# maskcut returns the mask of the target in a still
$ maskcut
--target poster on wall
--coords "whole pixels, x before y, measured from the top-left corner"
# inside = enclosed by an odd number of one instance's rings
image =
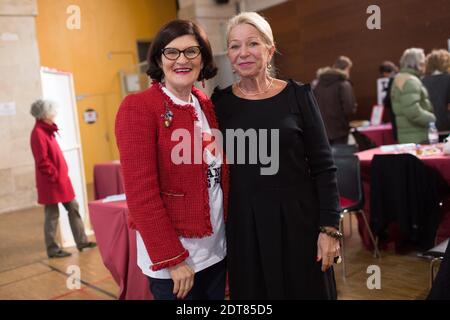
[[[13,101],[9,102],[0,102],[0,116],[12,116],[16,115],[16,103]]]
[[[89,124],[93,124],[97,122],[97,112],[93,109],[89,108],[84,111],[83,116],[85,123]]]

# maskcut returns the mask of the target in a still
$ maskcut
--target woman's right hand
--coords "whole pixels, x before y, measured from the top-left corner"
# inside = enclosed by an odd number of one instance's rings
[[[194,283],[194,279],[195,273],[193,269],[185,262],[183,262],[173,267],[169,268],[170,275],[174,283],[173,294],[176,295],[178,299],[184,299],[192,288]]]

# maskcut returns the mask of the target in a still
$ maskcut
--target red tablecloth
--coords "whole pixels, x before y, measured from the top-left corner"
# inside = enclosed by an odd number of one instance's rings
[[[104,264],[111,273],[114,279],[120,288],[119,299],[134,300],[148,300],[153,299],[148,286],[148,280],[137,265],[136,232],[128,228],[127,220],[128,212],[126,201],[121,201],[104,203],[101,201],[94,201],[89,203],[89,210],[91,222],[95,231],[96,239]]]
[[[119,161],[112,161],[112,162],[97,164],[94,167],[94,196],[96,200],[105,198],[108,196],[113,195],[120,194],[124,193],[123,179],[121,167]]]
[[[372,159],[375,154],[388,154],[383,152],[382,152],[380,148],[375,148],[369,150],[363,151],[356,154],[360,160],[361,171],[365,200],[365,205],[364,210],[369,222],[370,220],[370,168]],[[450,184],[450,156],[440,155],[436,155],[432,156],[419,156],[418,158],[422,160],[425,164],[436,169],[446,181]],[[450,237],[450,196],[443,201],[443,213],[441,222],[437,232],[437,238],[438,242],[442,241],[449,237]],[[362,218],[358,215],[359,232],[361,236],[364,246],[368,249],[372,249],[372,247],[369,234],[364,225]]]
[[[388,124],[384,124],[376,126],[360,127],[356,129],[366,136],[378,146],[394,144],[398,142],[394,140],[391,123],[386,123]]]

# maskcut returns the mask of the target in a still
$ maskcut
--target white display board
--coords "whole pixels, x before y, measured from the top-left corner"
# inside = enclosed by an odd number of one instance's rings
[[[383,101],[387,94],[388,94],[387,89],[389,82],[390,78],[386,78],[388,77],[384,78],[378,78],[377,81],[377,104],[379,105],[383,105]]]
[[[76,197],[80,207],[80,214],[84,222],[87,235],[94,233],[90,226],[87,203],[87,196],[82,152],[74,87],[72,74],[68,72],[42,67],[41,72],[42,94],[44,99],[53,100],[58,106],[58,114],[55,121],[59,128],[59,133],[56,138],[62,150],[69,169],[69,176],[73,185]],[[70,247],[75,245],[68,218],[67,212],[61,204],[59,205],[60,215],[59,226],[62,247]]]

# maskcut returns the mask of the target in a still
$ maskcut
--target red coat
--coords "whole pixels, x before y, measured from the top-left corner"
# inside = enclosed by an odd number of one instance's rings
[[[181,244],[179,237],[201,238],[212,234],[207,179],[207,164],[174,164],[171,160],[171,150],[179,142],[171,141],[171,134],[176,129],[186,129],[194,136],[194,122],[197,118],[193,107],[176,105],[163,92],[158,83],[154,83],[149,89],[126,97],[121,105],[116,118],[116,135],[120,156],[129,211],[129,224],[140,232],[149,255],[153,263],[152,270],[158,270],[176,265],[185,260],[189,254]],[[212,103],[200,90],[193,88],[193,93],[198,99],[211,128],[218,128]],[[228,167],[222,164],[222,178],[221,185],[224,197],[224,213],[226,217],[228,193]],[[168,109],[174,114],[169,128],[165,126],[163,115]]]
[[[43,204],[52,204],[68,202],[74,199],[75,195],[68,173],[68,167],[62,152],[55,138],[55,133],[58,129],[56,124],[50,125],[42,121],[37,120],[31,134],[31,147],[35,162],[36,185],[38,193],[38,203]]]

